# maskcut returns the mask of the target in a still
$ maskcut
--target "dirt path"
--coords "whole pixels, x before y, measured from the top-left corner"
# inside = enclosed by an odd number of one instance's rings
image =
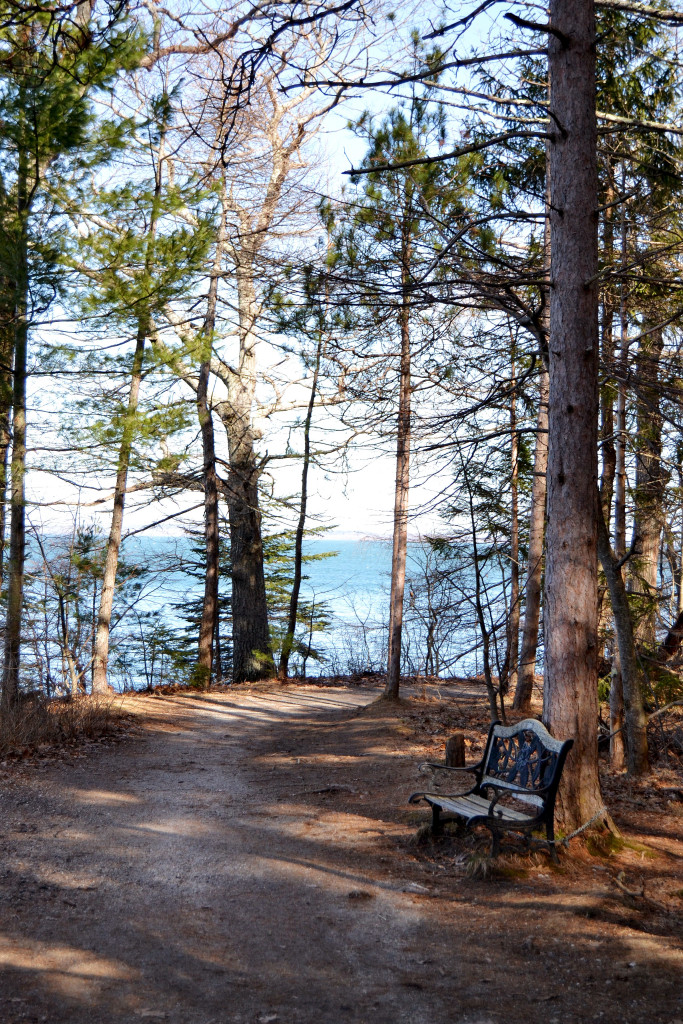
[[[340,1022],[493,1024],[529,1020],[683,1024],[680,996],[683,959],[674,924],[658,923],[644,930],[613,895],[602,872],[564,898],[542,859],[523,881],[474,882],[410,851],[415,822],[404,801],[416,782],[415,758],[420,752],[400,721],[355,710],[376,697],[376,690],[300,690],[137,699],[129,704],[144,724],[140,732],[114,747],[100,746],[36,765],[0,769],[0,1023],[117,1024],[150,1018],[181,1024],[336,1024]]]

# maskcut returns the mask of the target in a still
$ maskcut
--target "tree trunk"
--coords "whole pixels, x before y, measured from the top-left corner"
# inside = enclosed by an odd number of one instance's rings
[[[505,722],[505,715],[503,699],[500,694],[500,714],[498,707],[499,690],[494,684],[491,670],[490,647],[490,632],[487,626],[482,599],[482,592],[486,590],[483,584],[479,556],[476,521],[473,492],[466,461],[460,451],[460,466],[465,486],[468,496],[472,543],[473,564],[475,588],[474,595],[474,604],[481,635],[483,667],[491,718],[492,722],[501,719]]]
[[[539,384],[539,402],[533,476],[527,574],[525,590],[525,615],[522,640],[519,676],[512,707],[520,711],[529,711],[535,675],[541,604],[543,565],[543,552],[546,508],[546,481],[548,454],[548,373],[544,366],[541,373]]]
[[[199,633],[198,656],[193,678],[194,683],[202,688],[209,688],[213,664],[213,648],[218,615],[219,547],[218,487],[216,469],[215,443],[212,414],[208,399],[208,387],[211,353],[211,334],[207,334],[204,340],[206,351],[199,369],[199,379],[197,393],[197,408],[202,440],[203,462],[205,563],[204,593]]]
[[[304,427],[304,446],[301,489],[300,511],[296,530],[293,575],[286,632],[283,641],[278,673],[279,679],[285,681],[288,677],[288,665],[294,642],[298,611],[298,605],[302,573],[302,551],[306,520],[308,476],[310,460],[310,437],[312,417],[315,403],[322,350],[322,331],[318,339],[312,384]]]
[[[126,489],[137,413],[146,339],[150,329],[150,310],[144,307],[138,315],[136,343],[131,370],[131,378],[126,415],[118,458],[113,510],[101,590],[96,633],[93,648],[92,693],[106,693],[112,690],[107,680],[111,621],[124,514]],[[163,125],[155,171],[155,184],[145,256],[145,276],[149,278],[153,263],[153,245],[156,234],[162,186],[164,135]],[[149,291],[149,283],[142,286]]]
[[[602,360],[607,379],[602,387],[600,395],[600,443],[602,455],[602,472],[600,482],[600,511],[607,533],[608,544],[618,458],[615,437],[615,392],[613,367],[615,362],[614,318],[618,308],[618,297],[613,284],[609,281],[603,287],[602,324]],[[612,660],[610,690],[610,761],[613,767],[619,769],[623,768],[625,755],[623,725],[624,705],[620,649],[621,645],[617,635],[617,643],[612,642]],[[612,163],[608,158],[607,165],[608,185],[606,190],[603,229],[604,263],[609,266],[614,263],[615,250],[614,239],[613,204],[617,196],[613,178],[614,170]],[[610,607],[601,598],[599,632],[601,636],[609,632]],[[601,539],[599,535],[599,554],[605,572],[605,559],[600,549]],[[608,588],[611,598],[612,588],[608,580]],[[619,569],[619,579],[623,585],[622,575]],[[619,632],[615,616],[615,631]],[[622,642],[627,642],[626,637],[622,635]]]
[[[400,318],[401,342],[399,400],[397,431],[397,444],[390,605],[387,680],[383,696],[396,700],[399,694],[402,647],[402,631],[407,549],[408,508],[411,431],[411,364],[408,283],[407,269],[409,257],[406,246],[403,261],[403,297]]]
[[[683,515],[680,528],[678,566],[678,571],[676,579],[676,606],[677,614],[680,616],[683,611]],[[681,465],[679,456],[677,471],[680,491],[683,493],[683,468]]]
[[[520,613],[519,562],[518,473],[518,442],[516,408],[516,391],[513,391],[510,404],[511,480],[510,575],[510,600],[507,627],[507,638],[504,674],[499,683],[501,694],[507,693],[511,687],[516,688],[518,677],[519,635]],[[512,382],[514,387],[516,383],[514,357],[512,363]]]
[[[208,398],[208,391],[216,317],[219,278],[221,274],[226,232],[225,213],[223,209],[219,226],[207,300],[207,307],[201,337],[202,351],[196,398],[199,424],[202,437],[204,509],[205,565],[204,593],[198,643],[198,657],[193,676],[194,683],[203,688],[210,687],[214,656],[214,640],[217,634],[219,609],[219,566],[220,556],[218,491],[213,414]]]
[[[14,352],[12,398],[12,441],[10,515],[10,543],[2,691],[2,704],[6,709],[16,704],[19,696],[19,676],[23,603],[25,553],[25,484],[26,462],[26,389],[28,330],[28,220],[29,212],[27,155],[22,151],[19,158],[19,169],[17,187],[17,230],[13,320],[14,334]]]
[[[111,690],[107,677],[111,620],[121,539],[128,471],[135,429],[135,420],[137,412],[147,329],[147,318],[139,323],[131,371],[131,381],[122,438],[118,458],[113,510],[102,582],[96,632],[93,653],[92,694],[105,694]]]
[[[647,654],[653,655],[656,640],[657,582],[660,541],[663,523],[663,504],[668,475],[662,463],[662,428],[661,399],[659,388],[659,367],[663,346],[663,333],[660,327],[642,337],[636,362],[637,393],[636,398],[637,426],[636,447],[636,474],[634,496],[634,538],[637,555],[630,563],[631,590],[639,595],[636,637]]]
[[[624,768],[626,761],[626,753],[624,731],[624,700],[623,681],[617,634],[617,645],[613,653],[611,672],[609,703],[610,725],[610,741],[609,750],[610,764],[613,769],[620,771]]]
[[[618,559],[623,559],[626,549],[626,495],[627,483],[626,460],[626,378],[628,370],[628,352],[629,346],[627,312],[627,283],[624,275],[620,284],[620,342],[615,429],[615,464],[614,519],[615,553]],[[612,667],[610,693],[610,762],[613,768],[621,770],[625,763],[623,686],[617,646]],[[620,234],[621,238],[621,264],[624,269],[627,264],[627,225],[625,203],[622,207]],[[623,168],[622,170],[622,195],[626,189]]]
[[[683,643],[683,611],[679,610],[675,621],[668,631],[664,640],[659,646],[656,657],[657,663],[662,664],[669,660],[677,654]]]
[[[598,514],[598,542],[599,556],[608,584],[616,629],[619,653],[619,666],[622,683],[623,707],[625,722],[628,772],[639,776],[648,770],[647,719],[643,708],[642,691],[642,676],[636,650],[627,593],[618,558],[611,548],[608,531],[600,508]]]
[[[0,309],[0,593],[2,593],[6,530],[7,470],[11,442],[12,388],[12,371],[14,340],[13,316],[11,308],[7,308],[3,300],[5,295],[11,291],[11,283],[5,277],[0,282],[3,294],[0,298],[2,305]]]
[[[613,368],[615,353],[614,330],[614,319],[617,308],[617,297],[614,287],[611,283],[603,287],[602,322],[602,359],[608,379],[601,389],[600,398],[600,444],[602,455],[602,472],[600,482],[600,498],[603,516],[609,533],[616,467],[616,448],[614,438],[614,397]],[[611,205],[604,213],[603,240],[604,260],[609,266],[614,262],[614,230]],[[612,168],[610,164],[607,170],[609,182],[606,192],[606,204],[612,204],[617,196],[612,183]]]
[[[269,677],[274,671],[269,632],[258,487],[260,473],[255,450],[256,434],[252,425],[252,417],[256,380],[256,333],[257,306],[252,275],[247,268],[237,270],[240,351],[238,372],[231,376],[228,403],[222,403],[219,411],[227,433],[230,462],[227,491],[231,546],[233,645],[233,678],[235,682],[251,681]]]
[[[258,491],[258,470],[254,458],[237,461],[234,445],[228,481],[228,496],[231,550],[232,580],[233,660],[233,682],[251,681],[269,677],[273,672],[268,623]]]
[[[551,271],[549,397],[548,516],[545,592],[545,657],[544,720],[556,738],[574,738],[559,794],[558,814],[566,828],[575,828],[598,813],[602,806],[598,774],[597,723],[598,598],[597,589],[598,292],[597,225],[598,192],[596,150],[595,83],[595,13],[593,0],[551,0],[550,23],[555,33],[549,39],[549,68],[551,84]]]
[[[542,337],[540,347],[543,354],[543,362],[539,382],[539,395],[532,489],[526,583],[525,588],[525,615],[522,639],[519,675],[513,701],[513,709],[529,713],[535,677],[540,618],[543,572],[543,555],[546,514],[548,447],[548,396],[549,384],[547,358],[550,325],[549,314],[549,285],[544,283],[542,299]],[[545,216],[544,221],[544,276],[549,282],[551,269],[550,190],[550,140],[546,144]],[[549,80],[548,87],[548,102],[551,96]]]
[[[223,669],[222,650],[220,628],[220,607],[216,617],[214,645],[214,671],[216,683],[219,684],[223,682]]]
[[[13,436],[11,470],[9,577],[8,581],[4,657],[3,692],[3,703],[6,708],[16,703],[19,691],[19,674],[23,604],[25,549],[25,483],[26,461],[26,381],[28,328],[24,306],[15,334],[14,382],[13,393]]]

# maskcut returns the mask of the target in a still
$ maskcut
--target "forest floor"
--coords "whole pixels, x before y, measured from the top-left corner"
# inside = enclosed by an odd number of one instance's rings
[[[544,853],[507,852],[483,878],[488,836],[417,841],[429,811],[407,805],[409,793],[424,786],[418,763],[442,758],[445,738],[458,728],[466,730],[469,758],[478,755],[489,718],[481,689],[469,684],[410,689],[397,707],[377,702],[379,680],[356,686],[270,685],[199,695],[186,692],[124,698],[127,726],[119,736],[64,751],[44,751],[0,763],[0,1024],[130,1024],[148,1019],[178,1024],[478,1024],[599,1021],[605,1024],[683,1024],[683,780],[666,761],[646,783],[632,786],[624,776],[605,774],[605,797],[626,841],[615,848],[574,840],[556,869]]]

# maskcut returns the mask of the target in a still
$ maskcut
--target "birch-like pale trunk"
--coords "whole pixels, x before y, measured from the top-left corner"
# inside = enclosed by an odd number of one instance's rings
[[[565,827],[575,828],[598,814],[603,806],[598,775],[597,721],[598,605],[597,576],[598,458],[598,259],[597,230],[598,214],[597,141],[595,103],[595,0],[550,0],[549,72],[551,83],[551,285],[549,358],[548,511],[544,613],[545,631],[544,719],[554,737],[574,739],[559,791],[558,814]]]
[[[261,436],[253,421],[258,409],[256,390],[257,373],[258,323],[261,313],[256,284],[260,277],[259,254],[268,241],[281,232],[285,219],[300,212],[296,206],[286,212],[281,205],[290,173],[303,166],[301,148],[325,109],[311,110],[305,107],[315,90],[309,86],[283,100],[274,74],[263,81],[262,102],[251,104],[257,133],[252,136],[248,111],[242,127],[247,130],[242,142],[251,169],[242,181],[236,161],[215,170],[221,177],[225,192],[223,203],[229,226],[226,256],[237,295],[238,359],[230,365],[216,358],[220,378],[227,389],[227,397],[213,404],[226,432],[229,457],[229,468],[225,494],[228,507],[231,552],[233,681],[240,682],[266,678],[274,673],[265,584],[259,486],[262,468],[256,447]],[[223,93],[212,90],[211,102],[218,111],[219,139],[226,124],[220,119],[232,108],[233,98],[227,81]],[[244,185],[252,198],[244,198]],[[218,48],[216,58],[223,59]]]

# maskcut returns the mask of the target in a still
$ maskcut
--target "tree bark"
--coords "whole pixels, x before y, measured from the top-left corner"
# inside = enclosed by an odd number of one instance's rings
[[[600,498],[603,516],[609,533],[616,468],[616,449],[614,437],[614,400],[613,369],[615,353],[614,328],[614,319],[617,308],[617,295],[613,285],[610,283],[603,288],[602,313],[602,359],[608,378],[600,392],[600,444],[602,455],[602,472],[600,480]],[[604,214],[603,237],[604,263],[612,265],[614,258],[614,227],[612,217],[612,209],[609,205]],[[612,182],[613,168],[609,164],[607,171],[609,180],[605,200],[606,204],[612,204],[617,196]]]
[[[549,284],[543,284],[541,325],[544,336],[541,345],[543,360],[539,382],[539,395],[532,489],[525,595],[525,613],[518,680],[513,700],[513,709],[526,712],[530,711],[535,675],[540,619],[543,571],[543,555],[546,515],[548,448],[548,397],[549,385],[547,355],[550,329],[549,310]],[[544,275],[549,283],[551,270],[550,191],[550,140],[546,144],[545,172],[544,263]],[[548,102],[551,95],[549,81],[548,88]]]
[[[216,628],[214,642],[214,668],[215,680],[218,685],[223,682],[223,669],[222,650],[220,626],[220,605],[219,612],[216,617]]]
[[[205,562],[204,593],[198,643],[198,655],[193,680],[196,685],[205,688],[210,687],[213,663],[214,639],[216,635],[218,613],[219,555],[219,535],[218,490],[216,468],[215,443],[212,414],[208,400],[208,387],[211,353],[211,335],[207,334],[205,342],[207,350],[200,365],[197,395],[197,408],[202,440],[203,466]]]
[[[609,703],[610,727],[610,741],[609,750],[610,764],[613,769],[620,771],[626,766],[626,749],[624,739],[624,695],[618,641],[617,637],[617,645],[613,653],[611,672]]]
[[[620,561],[611,547],[607,528],[601,509],[598,513],[598,546],[600,560],[608,583],[617,636],[619,656],[619,667],[622,684],[623,706],[626,733],[627,763],[629,773],[639,775],[648,771],[647,717],[644,712],[642,694],[642,675],[636,650],[627,592],[621,570]]]
[[[660,541],[663,524],[663,504],[668,475],[662,463],[662,425],[661,402],[659,387],[659,367],[663,346],[663,333],[660,327],[642,337],[636,362],[636,377],[638,388],[636,397],[637,431],[635,444],[636,452],[636,474],[634,496],[634,539],[637,555],[630,562],[631,590],[639,595],[637,601],[639,605],[636,628],[636,638],[650,656],[654,652],[656,639],[657,581]]]
[[[475,587],[474,596],[475,609],[480,630],[482,643],[482,657],[485,682],[491,717],[491,721],[505,720],[505,711],[502,696],[500,694],[500,713],[498,706],[499,689],[494,684],[491,669],[490,646],[490,632],[487,626],[482,599],[482,591],[486,590],[482,583],[482,576],[480,564],[473,490],[470,479],[467,464],[460,451],[460,466],[464,483],[468,496],[472,543],[473,565]]]
[[[618,308],[618,297],[612,281],[603,285],[602,312],[602,361],[607,379],[603,384],[600,394],[600,444],[602,456],[602,472],[600,480],[600,511],[607,533],[608,544],[618,460],[615,432],[615,392],[613,367],[615,362],[614,318]],[[619,769],[623,768],[625,756],[623,725],[624,708],[619,637],[612,645],[612,659],[610,689],[610,761],[613,767]],[[609,267],[614,264],[615,250],[613,204],[617,195],[614,183],[614,169],[611,159],[607,158],[606,170],[608,181],[605,196],[606,208],[603,221],[603,263]],[[599,630],[601,637],[609,632],[610,609],[614,615],[614,609],[607,606],[601,590]],[[600,540],[599,536],[599,552],[604,572],[605,560],[600,552]],[[608,588],[611,597],[612,589],[608,580]],[[615,629],[618,633],[618,627],[615,620]],[[623,582],[620,569],[619,578]]]
[[[28,225],[29,211],[28,178],[28,156],[23,150],[19,156],[17,191],[16,277],[14,284],[14,307],[13,311],[14,345],[12,396],[12,443],[10,513],[10,543],[2,691],[2,705],[6,709],[16,704],[19,697],[19,679],[24,581],[25,549],[25,484],[26,462],[26,389],[28,330]]]
[[[656,659],[658,663],[662,664],[674,657],[680,649],[683,642],[683,611],[679,610],[676,620],[669,629],[665,638],[658,648]]]
[[[410,314],[408,286],[409,242],[404,242],[402,275],[403,292],[400,316],[401,345],[396,467],[391,580],[387,679],[383,696],[396,700],[399,695],[402,648],[402,629],[406,571],[411,432],[411,377]]]
[[[548,452],[548,373],[544,366],[541,372],[539,384],[539,402],[533,476],[529,538],[527,575],[525,589],[525,616],[522,637],[519,677],[513,701],[513,709],[521,711],[530,711],[535,674],[540,618],[543,566],[543,554],[546,508],[546,483]]]
[[[294,642],[298,611],[298,605],[302,573],[303,541],[305,530],[308,488],[308,476],[310,461],[310,432],[318,382],[323,340],[322,332],[319,333],[311,390],[304,425],[304,445],[301,488],[300,510],[296,530],[292,587],[289,606],[286,632],[283,640],[278,673],[279,679],[285,681],[288,677],[288,665]]]
[[[624,275],[620,283],[620,342],[615,426],[615,459],[614,522],[615,552],[618,559],[624,558],[626,548],[626,496],[627,482],[626,459],[626,378],[628,367],[628,356],[627,283]],[[624,704],[622,679],[617,646],[612,667],[610,693],[610,761],[612,768],[621,770],[625,763],[624,722]],[[627,264],[627,230],[626,207],[623,203],[620,226],[621,264],[624,269]],[[624,173],[622,168],[622,195],[626,189]]]
[[[12,294],[12,282],[4,276],[0,280],[0,344],[0,593],[2,593],[4,564],[6,525],[7,475],[9,454],[11,443],[12,383],[14,340],[13,312],[10,304],[6,302],[5,297]]]
[[[518,503],[518,445],[516,402],[516,390],[513,390],[510,407],[510,447],[511,469],[511,515],[510,538],[510,600],[507,627],[507,638],[504,675],[499,684],[501,695],[508,692],[511,687],[516,688],[518,679],[520,604],[519,569],[519,526]],[[514,358],[513,354],[512,367],[512,383],[514,388],[516,382]]]
[[[230,462],[227,491],[231,546],[233,645],[233,678],[235,682],[252,681],[269,677],[274,669],[270,641],[263,560],[263,552],[258,487],[260,471],[255,450],[256,435],[252,423],[252,411],[255,394],[257,337],[255,331],[257,308],[253,279],[248,269],[237,269],[240,347],[238,373],[231,375],[228,402],[222,403],[219,412],[226,429]]]
[[[148,325],[146,318],[139,322],[135,348],[131,370],[131,381],[122,438],[118,458],[113,510],[102,582],[96,632],[93,651],[92,694],[105,694],[111,690],[107,677],[111,620],[122,531],[128,471],[135,429],[135,420],[137,412],[144,354],[145,341]]]
[[[544,720],[555,737],[574,739],[559,793],[558,812],[565,827],[575,828],[598,813],[602,806],[598,774],[597,723],[598,718],[597,673],[598,648],[597,535],[598,346],[597,233],[598,184],[596,154],[595,75],[595,13],[593,0],[551,0],[550,23],[555,33],[549,39],[549,68],[551,84],[551,274],[549,383],[548,517],[545,592],[545,651]]]
[[[218,490],[213,413],[209,403],[208,392],[216,317],[218,292],[218,283],[221,273],[226,231],[225,212],[223,207],[217,235],[213,266],[210,279],[206,312],[201,337],[202,352],[196,397],[198,416],[202,441],[203,467],[205,562],[204,592],[198,642],[198,656],[193,678],[194,684],[207,689],[211,683],[214,658],[214,642],[218,628],[219,602],[219,566],[220,556]]]
[[[261,470],[255,447],[261,435],[252,422],[256,408],[256,353],[258,342],[257,325],[260,312],[255,283],[259,253],[268,240],[272,228],[282,229],[280,203],[288,176],[299,163],[300,150],[315,116],[309,111],[294,112],[313,93],[307,89],[282,103],[272,78],[266,82],[261,112],[265,119],[257,135],[260,167],[252,181],[246,180],[248,200],[243,203],[239,198],[243,182],[226,175],[226,165],[214,167],[229,194],[223,196],[223,207],[231,226],[226,252],[233,267],[237,301],[239,353],[235,370],[225,366],[222,378],[228,389],[227,400],[216,402],[214,408],[226,430],[230,463],[226,491],[230,531],[232,578],[233,680],[237,682],[266,678],[274,673],[263,563],[262,529],[258,487]],[[223,81],[223,112],[232,108],[229,84]],[[225,123],[218,122],[216,153],[223,151]],[[266,186],[256,199],[259,180]]]

